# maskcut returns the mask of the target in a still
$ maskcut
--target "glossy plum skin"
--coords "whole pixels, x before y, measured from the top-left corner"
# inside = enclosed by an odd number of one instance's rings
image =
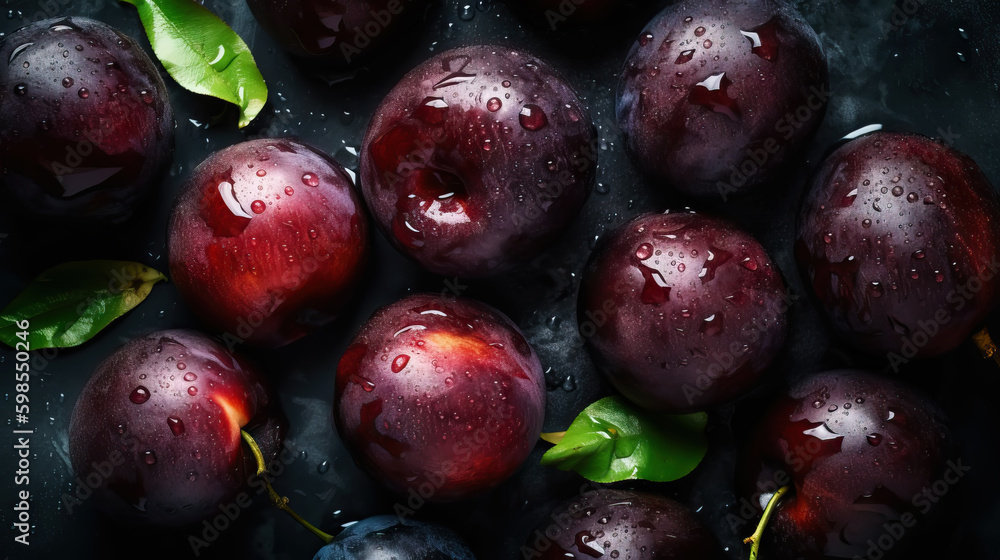
[[[591,560],[595,558],[616,559],[692,559],[723,560],[722,550],[713,535],[687,507],[673,500],[653,494],[631,491],[602,489],[585,492],[582,496],[560,506],[531,533],[521,550],[521,557],[543,560]]]
[[[368,223],[350,178],[340,165],[324,154],[304,144],[289,139],[263,139],[246,142],[218,151],[197,167],[179,197],[170,222],[169,251],[171,275],[184,301],[213,327],[254,344],[274,347],[287,344],[333,320],[352,294],[364,270],[368,254]]]
[[[128,217],[138,202],[156,186],[173,157],[174,119],[167,92],[156,66],[134,40],[103,23],[81,17],[41,20],[7,35],[0,45],[0,56],[12,63],[0,66],[0,160],[4,195],[34,216],[54,221],[89,223],[119,221]]]
[[[860,371],[842,370],[813,375],[789,390],[766,414],[748,443],[738,468],[740,492],[757,509],[780,486],[791,484],[795,491],[779,505],[768,527],[762,549],[772,558],[806,559],[867,557],[870,540],[877,540],[885,531],[886,523],[898,523],[904,514],[923,517],[938,500],[924,495],[925,490],[942,478],[946,470],[960,466],[951,477],[963,475],[944,413],[931,399],[896,381]]]
[[[729,222],[688,211],[641,215],[621,227],[595,249],[584,272],[578,300],[578,319],[581,333],[596,364],[623,395],[642,407],[678,413],[704,409],[732,399],[751,388],[783,345],[787,329],[785,285],[777,268],[758,241]]]
[[[638,166],[647,176],[664,181],[672,188],[689,196],[722,197],[748,192],[771,179],[803,149],[824,118],[828,94],[828,66],[816,33],[796,11],[780,0],[733,0],[711,3],[687,0],[669,6],[649,23],[629,52],[618,89],[617,117],[626,145]]]
[[[314,560],[475,560],[474,556],[460,537],[450,530],[440,526],[415,520],[405,519],[392,515],[383,515],[365,519],[347,528],[316,554]]]
[[[517,327],[497,310],[476,301],[417,294],[378,310],[362,328],[341,359],[337,368],[334,421],[342,439],[361,466],[392,490],[402,493],[415,489],[425,496],[433,487],[431,501],[454,501],[484,492],[512,475],[533,449],[540,434],[545,408],[544,378],[539,359]]]
[[[996,278],[1000,245],[1000,204],[989,180],[969,157],[948,146],[919,135],[878,132],[851,141],[831,154],[815,177],[800,214],[796,253],[800,268],[836,327],[858,346],[872,353],[891,353],[905,358],[937,355],[957,347],[984,320],[997,303],[1000,290]]]
[[[454,276],[485,276],[501,272],[540,253],[579,213],[594,182],[596,169],[595,132],[586,108],[566,82],[549,67],[528,54],[497,46],[473,46],[442,52],[411,71],[384,99],[366,133],[361,153],[361,182],[366,201],[382,231],[400,250],[433,273]]]
[[[410,0],[246,0],[257,22],[284,48],[296,55],[342,67],[354,64],[393,35],[425,2]]]
[[[74,407],[69,429],[70,455],[76,476],[90,483],[96,472],[102,484],[94,490],[96,506],[118,520],[144,525],[179,526],[197,522],[217,512],[219,504],[230,503],[256,473],[256,459],[242,443],[240,429],[246,430],[256,439],[268,463],[277,456],[286,428],[276,395],[266,386],[261,375],[216,342],[194,331],[161,331],[134,340],[119,348],[96,369]]]

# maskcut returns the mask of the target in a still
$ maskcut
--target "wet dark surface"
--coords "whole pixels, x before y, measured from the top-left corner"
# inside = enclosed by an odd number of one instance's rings
[[[274,376],[292,426],[286,443],[294,457],[275,482],[300,513],[328,532],[370,515],[392,512],[395,501],[354,465],[329,424],[335,365],[352,335],[373,310],[415,290],[458,292],[496,305],[522,327],[547,369],[548,399],[546,431],[563,430],[579,410],[609,390],[591,366],[575,327],[578,278],[595,238],[640,212],[691,206],[730,217],[759,237],[799,298],[790,309],[790,340],[759,390],[741,402],[712,412],[710,455],[692,476],[672,484],[624,484],[663,493],[695,508],[733,558],[746,557],[740,540],[753,531],[749,524],[733,529],[725,516],[740,509],[732,488],[736,446],[755,417],[784,384],[809,372],[847,365],[891,372],[884,360],[861,356],[832,335],[796,272],[793,255],[794,220],[805,181],[839,137],[868,123],[941,137],[976,159],[994,185],[1000,185],[1000,121],[998,15],[991,0],[853,0],[819,0],[794,2],[818,33],[830,62],[832,95],[825,122],[792,176],[751,198],[726,203],[685,200],[638,176],[623,150],[613,117],[614,93],[623,59],[647,16],[625,18],[623,31],[597,34],[601,48],[552,44],[538,28],[520,22],[502,2],[483,0],[470,6],[449,0],[434,4],[412,30],[406,47],[392,49],[349,80],[316,79],[305,66],[294,64],[258,27],[244,4],[207,1],[249,44],[270,87],[270,104],[252,126],[238,132],[234,110],[184,91],[166,77],[177,119],[175,162],[156,195],[128,225],[106,232],[65,231],[0,215],[0,298],[6,302],[39,271],[70,258],[133,259],[166,271],[165,237],[168,213],[184,179],[210,152],[251,137],[295,135],[330,153],[350,169],[374,107],[403,74],[436,51],[476,42],[508,44],[534,52],[564,73],[589,106],[601,138],[599,184],[569,232],[540,257],[511,274],[485,281],[439,278],[423,273],[392,249],[378,232],[373,233],[373,259],[363,293],[339,321],[280,351],[243,350]],[[192,556],[187,532],[166,533],[115,527],[86,502],[68,513],[60,498],[76,486],[68,461],[67,426],[74,401],[95,366],[116,347],[137,336],[159,329],[199,326],[171,284],[157,286],[148,301],[85,346],[36,359],[32,387],[32,529],[30,554],[11,542],[14,458],[9,435],[0,454],[2,554],[15,557],[58,558],[69,552],[84,558],[183,558]],[[919,519],[912,550],[920,557],[996,558],[995,528],[1000,520],[1000,483],[996,478],[996,399],[1000,378],[968,342],[945,356],[904,367],[897,374],[929,391],[951,415],[970,471],[947,495],[953,509],[938,519]],[[576,496],[584,482],[575,475],[541,468],[537,462],[546,445],[540,444],[519,474],[492,493],[470,502],[415,508],[417,518],[444,522],[464,535],[481,560],[519,557],[518,546],[558,501]],[[200,552],[202,558],[310,558],[322,544],[282,513],[269,507],[257,496],[258,507],[241,511],[236,523]],[[133,7],[107,0],[6,1],[0,14],[0,31],[9,32],[34,19],[56,15],[85,15],[109,22],[148,47]],[[0,424],[13,428],[13,352],[0,349],[3,403]]]

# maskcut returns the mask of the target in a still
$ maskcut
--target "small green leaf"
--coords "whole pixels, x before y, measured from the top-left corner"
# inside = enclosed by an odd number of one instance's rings
[[[239,128],[245,127],[259,114],[267,99],[267,87],[247,45],[228,25],[195,0],[122,0],[136,7],[154,52],[168,73],[184,88],[195,93],[212,96],[237,105],[240,109]]]
[[[573,470],[593,482],[607,483],[636,479],[664,482],[678,479],[690,473],[701,462],[707,451],[707,440],[704,433],[708,414],[700,413],[677,416],[647,411],[639,408],[618,396],[603,398],[587,407],[572,423],[560,441],[543,456],[541,463],[565,470]]]
[[[48,269],[32,281],[0,314],[0,342],[12,347],[24,340],[17,334],[25,331],[16,324],[24,319],[29,322],[27,341],[31,350],[72,347],[86,342],[114,320],[131,310],[147,297],[155,283],[167,279],[162,273],[139,263],[118,261],[99,260],[70,262]]]

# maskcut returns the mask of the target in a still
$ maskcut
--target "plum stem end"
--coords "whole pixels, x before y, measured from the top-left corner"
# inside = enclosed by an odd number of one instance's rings
[[[281,496],[275,491],[267,477],[264,476],[267,472],[266,462],[258,445],[252,436],[244,430],[241,430],[242,437],[249,447],[257,463],[257,468],[256,475],[265,484],[271,501],[277,508],[285,512],[296,521],[318,537],[325,543],[329,543],[333,540],[332,536],[320,530],[301,517],[288,505],[290,499]]]
[[[749,559],[756,560],[759,553],[760,542],[764,531],[774,511],[781,500],[792,488],[789,486],[784,486],[779,489],[772,495],[765,508],[760,521],[754,533],[748,538],[744,539],[744,544],[752,544]]]
[[[973,333],[972,339],[979,350],[984,359],[988,359],[992,358],[1000,366],[1000,354],[987,328],[983,326],[983,328],[974,334]]]

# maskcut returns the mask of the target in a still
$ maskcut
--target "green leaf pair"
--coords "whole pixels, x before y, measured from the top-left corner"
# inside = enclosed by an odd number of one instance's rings
[[[25,340],[17,335],[23,331],[17,324],[27,319],[29,323],[27,342],[31,350],[72,347],[86,342],[113,321],[131,310],[146,298],[155,284],[167,278],[161,273],[140,263],[104,260],[70,262],[54,267],[42,273],[0,313],[0,341],[11,347]]]
[[[557,444],[546,452],[541,461],[542,465],[550,465],[563,470],[573,470],[593,482],[606,483],[637,479],[659,482],[674,481],[692,472],[705,456],[708,446],[704,432],[707,422],[707,414],[703,413],[676,416],[642,410],[620,397],[615,396],[602,399],[587,407],[573,422],[564,434],[543,434],[543,439]]]
[[[239,128],[246,127],[259,113],[267,101],[267,87],[248,47],[232,29],[210,11],[194,0],[121,0],[136,7],[154,52],[168,73],[184,88],[195,93],[212,96],[234,104],[240,108]]]

